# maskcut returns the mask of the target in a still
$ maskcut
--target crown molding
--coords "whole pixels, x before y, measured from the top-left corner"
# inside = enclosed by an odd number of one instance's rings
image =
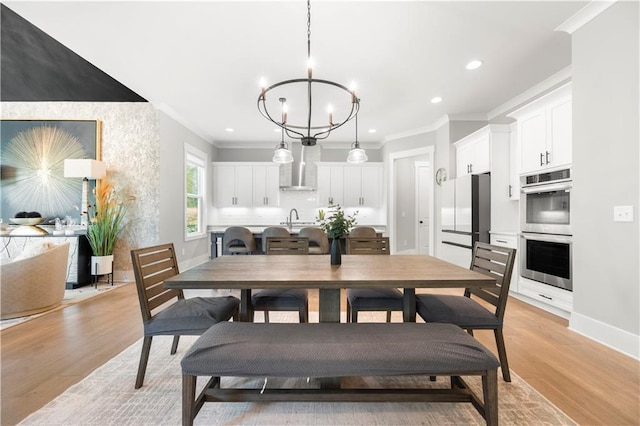
[[[568,66],[560,71],[539,83],[494,109],[487,114],[489,121],[497,117],[511,112],[518,108],[518,107],[551,90],[570,81],[572,76],[571,71],[571,66]]]
[[[617,0],[599,0],[597,1],[592,1],[585,6],[557,27],[555,31],[567,32],[568,34],[572,34],[586,24],[617,2]]]

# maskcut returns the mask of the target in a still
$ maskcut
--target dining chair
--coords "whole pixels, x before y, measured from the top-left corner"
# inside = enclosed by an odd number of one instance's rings
[[[256,242],[253,233],[248,228],[239,226],[233,226],[226,229],[223,235],[223,253],[228,253],[232,255],[243,254],[250,254],[256,250]]]
[[[330,250],[329,244],[329,240],[327,234],[323,230],[318,227],[305,227],[299,230],[298,236],[308,238],[309,240],[309,254],[328,254]]]
[[[153,336],[164,335],[174,335],[171,351],[172,355],[176,353],[180,335],[200,335],[212,326],[222,321],[226,321],[232,318],[237,321],[240,300],[233,296],[184,298],[182,289],[168,289],[163,286],[164,280],[179,273],[177,261],[173,244],[171,243],[131,250],[131,255],[136,285],[143,321],[144,336],[142,349],[135,386],[136,389],[140,388],[143,384]]]
[[[473,249],[473,254],[470,269],[495,278],[496,283],[493,287],[475,288],[467,288],[462,296],[454,295],[422,294],[416,295],[416,312],[427,322],[453,323],[466,330],[473,336],[473,329],[489,329],[494,331],[499,359],[501,364],[503,379],[507,382],[511,381],[507,358],[503,333],[504,316],[512,273],[515,260],[516,249],[476,242]],[[471,296],[477,297],[492,306],[491,310],[474,300]]]
[[[308,293],[307,289],[262,289],[255,291],[252,295],[251,300],[253,311],[264,311],[265,324],[269,322],[269,311],[298,311],[300,323],[308,322]],[[290,236],[292,237],[268,237],[266,240],[266,255],[307,255],[309,252],[309,242],[308,238]]]
[[[289,231],[286,228],[278,226],[271,226],[273,227],[268,227],[263,230],[262,235],[262,251],[265,255],[267,252],[267,239],[270,237],[289,237],[290,235]]]
[[[395,288],[350,288],[346,290],[347,302],[347,321],[352,322],[357,322],[359,311],[386,311],[386,322],[391,322],[391,311],[403,311],[403,295],[401,291]],[[374,255],[389,255],[389,237],[355,237],[350,234],[346,240],[346,253],[349,255],[361,255],[365,254]],[[363,233],[368,232],[360,230],[355,233]]]
[[[376,230],[372,227],[366,226],[356,226],[349,232],[349,236],[352,237],[365,237],[374,238],[378,235],[377,234]]]

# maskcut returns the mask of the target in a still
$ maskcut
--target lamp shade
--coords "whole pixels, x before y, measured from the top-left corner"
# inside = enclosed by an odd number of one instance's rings
[[[101,161],[90,159],[64,159],[64,177],[77,177],[91,179],[102,179],[106,174],[106,164]]]
[[[348,163],[357,164],[363,163],[368,161],[368,158],[366,154],[364,149],[357,147],[358,148],[353,148],[349,151],[348,155],[347,160]]]

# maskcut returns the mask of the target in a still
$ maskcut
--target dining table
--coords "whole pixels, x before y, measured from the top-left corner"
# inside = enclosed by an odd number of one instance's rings
[[[458,288],[489,287],[495,285],[495,279],[490,276],[462,267],[428,255],[343,255],[341,265],[331,265],[330,255],[239,255],[218,257],[164,280],[164,287],[175,289],[237,289],[241,290],[240,321],[252,321],[251,289],[319,289],[319,322],[340,322],[340,290],[348,288],[399,288],[403,290],[403,321],[416,322],[416,288]]]

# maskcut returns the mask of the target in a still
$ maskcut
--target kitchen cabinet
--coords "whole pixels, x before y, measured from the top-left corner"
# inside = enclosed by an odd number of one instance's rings
[[[253,180],[253,206],[262,206],[275,207],[279,206],[279,166],[275,164],[269,165],[252,166]]]
[[[571,85],[567,84],[520,109],[508,115],[517,119],[517,123],[520,152],[520,173],[527,174],[570,165],[572,161],[572,120]]]
[[[318,193],[317,201],[319,206],[338,205],[343,206],[344,194],[344,167],[340,165],[335,166],[323,164],[324,165],[318,164],[317,173],[318,179],[318,183],[317,187]]]
[[[253,170],[252,165],[226,164],[214,163],[214,203],[216,207],[248,207],[252,205],[253,201]]]
[[[517,123],[512,123],[511,128],[509,147],[509,200],[520,200],[520,147],[517,128]]]
[[[572,310],[573,302],[573,293],[569,291],[519,276],[519,287],[518,292],[520,296],[525,296],[523,300],[540,308],[563,317],[567,317]]]
[[[279,206],[279,166],[272,163],[239,163],[213,162],[214,190],[214,206],[219,207],[246,207]]]
[[[487,127],[477,131],[453,144],[456,150],[456,176],[459,177],[470,174],[482,174],[490,171],[491,167],[491,138]]]
[[[518,258],[518,238],[516,233],[505,233],[490,231],[490,243],[493,245],[516,249],[515,261],[510,282],[510,294],[519,292],[519,280],[520,276]]]
[[[381,204],[380,195],[382,183],[382,170],[380,165],[373,163],[369,163],[359,166],[346,166],[344,169],[344,202],[346,207],[379,207]]]
[[[332,204],[338,204],[344,207],[381,207],[382,176],[382,163],[366,163],[362,165],[350,165],[343,163],[318,163],[318,205],[325,206]]]

